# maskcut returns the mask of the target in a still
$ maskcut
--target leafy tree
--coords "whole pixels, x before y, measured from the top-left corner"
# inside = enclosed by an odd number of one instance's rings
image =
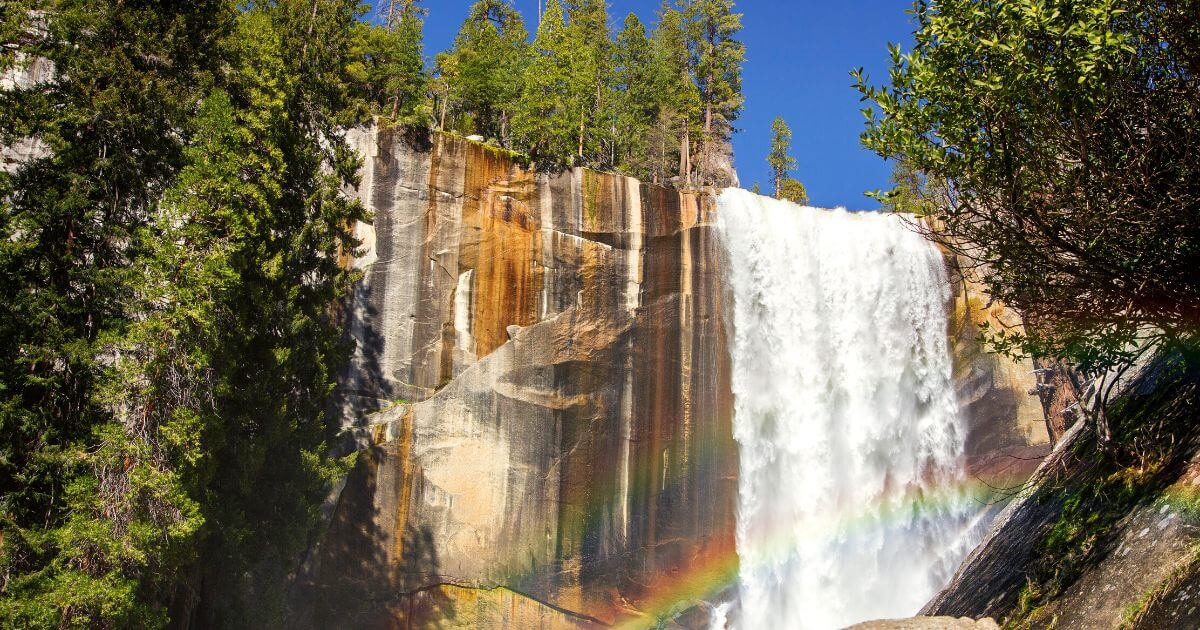
[[[440,105],[439,125],[445,128],[447,116],[454,116],[450,126],[464,133],[477,133],[498,139],[505,148],[511,145],[510,124],[513,106],[521,96],[523,76],[528,54],[527,33],[520,14],[508,0],[478,0],[472,6],[456,37],[451,50],[438,55],[437,67],[446,87]]]
[[[1195,156],[1200,152],[1200,37],[1194,0],[1166,3],[1137,0],[1077,0],[1069,2],[982,3],[965,0],[922,0],[915,3],[915,49],[906,53],[893,45],[889,87],[873,87],[857,72],[858,88],[872,102],[863,144],[884,156],[903,159],[917,172],[946,181],[947,199],[929,213],[940,228],[930,236],[982,263],[979,272],[993,295],[1025,313],[1026,332],[992,331],[991,339],[1001,350],[1072,359],[1093,376],[1133,360],[1135,343],[1196,343],[1200,316],[1200,183]]]
[[[728,148],[734,129],[733,124],[740,114],[744,101],[741,83],[741,72],[746,46],[735,38],[741,29],[741,13],[734,13],[734,0],[690,0],[685,10],[689,25],[689,38],[694,76],[699,93],[703,117],[699,174],[702,183],[712,183],[722,155],[731,152]]]

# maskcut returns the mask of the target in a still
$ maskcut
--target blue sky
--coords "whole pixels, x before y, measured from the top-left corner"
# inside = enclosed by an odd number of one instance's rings
[[[850,69],[862,66],[876,83],[886,78],[888,42],[910,43],[911,26],[905,10],[912,5],[905,0],[739,0],[736,8],[744,14],[742,39],[747,46],[744,80],[745,106],[734,142],[736,165],[744,187],[749,188],[756,180],[769,190],[769,179],[765,156],[769,149],[771,120],[782,115],[794,131],[793,154],[800,164],[794,174],[808,187],[812,205],[866,210],[878,205],[862,195],[864,191],[887,187],[890,165],[861,147],[857,138],[864,125],[857,93],[851,87]],[[426,54],[430,57],[448,47],[466,15],[471,0],[429,0],[426,28]],[[618,27],[627,13],[635,12],[649,25],[661,0],[609,0],[613,27]],[[516,0],[531,33],[536,29],[538,0]]]

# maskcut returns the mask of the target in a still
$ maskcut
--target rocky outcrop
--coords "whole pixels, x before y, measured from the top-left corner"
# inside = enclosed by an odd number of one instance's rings
[[[1200,478],[1200,434],[1193,425],[1200,369],[1163,358],[1146,366],[1136,378],[1130,380],[1120,403],[1114,406],[1119,439],[1144,451],[1136,455],[1127,450],[1108,455],[1098,450],[1090,424],[1079,422],[1068,431],[1019,497],[996,520],[987,538],[967,557],[948,587],[926,606],[922,614],[991,616],[1021,627],[1118,628],[1194,628],[1200,626],[1200,609],[1191,601],[1200,589],[1200,515],[1196,499]]]
[[[359,133],[353,139],[367,159],[359,194],[375,213],[373,226],[358,226],[365,248],[353,263],[366,272],[348,310],[348,330],[357,348],[337,398],[338,416],[350,441],[364,449],[339,498],[328,530],[310,556],[293,590],[292,619],[303,627],[412,625],[407,607],[414,594],[433,585],[453,585],[449,600],[468,589],[509,588],[552,606],[609,622],[653,614],[664,591],[681,600],[702,597],[707,588],[726,585],[736,564],[733,537],[737,463],[731,428],[731,399],[717,246],[711,233],[711,197],[643,185],[632,179],[580,170],[537,175],[503,152],[446,135],[435,135],[427,146],[382,130]]]
[[[332,405],[347,451],[359,450],[356,466],[333,499],[328,527],[310,552],[290,591],[289,618],[298,627],[421,627],[432,621],[451,627],[490,623],[496,613],[511,627],[562,627],[631,621],[640,626],[677,616],[684,626],[703,624],[709,602],[733,584],[738,566],[734,538],[738,464],[731,423],[732,407],[721,250],[712,230],[715,202],[711,194],[675,191],[585,169],[540,174],[507,152],[448,135],[414,136],[388,130],[358,130],[349,138],[366,159],[358,195],[374,214],[373,223],[356,226],[364,247],[346,261],[364,273],[344,312],[354,352]],[[954,320],[962,392],[968,399],[975,455],[1042,442],[1021,398],[1034,381],[1023,367],[989,359],[976,346],[971,307]]]
[[[847,630],[999,630],[999,626],[994,620],[987,618],[976,621],[970,618],[938,617],[915,617],[907,619],[873,621],[853,625]]]

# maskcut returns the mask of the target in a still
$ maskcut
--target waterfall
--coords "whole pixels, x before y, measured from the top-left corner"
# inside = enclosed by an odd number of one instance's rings
[[[813,209],[729,188],[720,195],[717,229],[726,250],[727,285],[734,302],[730,336],[735,404],[734,431],[740,454],[737,542],[740,563],[738,628],[837,628],[864,620],[911,616],[946,583],[979,534],[979,506],[962,491],[964,436],[954,395],[946,327],[949,289],[941,254],[896,215]]]

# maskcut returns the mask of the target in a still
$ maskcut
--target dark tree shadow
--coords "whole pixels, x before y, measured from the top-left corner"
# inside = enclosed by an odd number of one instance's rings
[[[438,556],[432,531],[428,527],[399,523],[394,520],[408,511],[397,505],[407,495],[403,486],[412,481],[404,476],[399,443],[388,443],[362,452],[356,466],[349,476],[328,529],[291,589],[287,622],[288,628],[375,628],[422,629],[441,628],[444,621],[455,618],[454,602],[438,587],[442,581]]]

